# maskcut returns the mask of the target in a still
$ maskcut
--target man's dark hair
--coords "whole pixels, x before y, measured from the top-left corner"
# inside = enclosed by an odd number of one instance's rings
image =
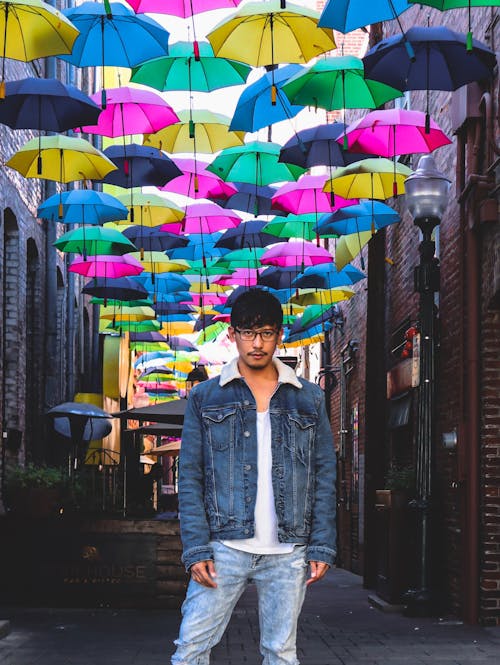
[[[270,325],[280,329],[283,322],[283,314],[281,305],[277,298],[267,291],[253,288],[244,292],[237,298],[233,304],[231,312],[231,326],[237,328],[248,328],[259,327],[265,325]]]

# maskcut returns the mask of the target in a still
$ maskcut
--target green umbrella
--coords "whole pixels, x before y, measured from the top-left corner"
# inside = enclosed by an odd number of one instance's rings
[[[307,327],[307,324],[321,316],[324,312],[332,308],[332,303],[324,303],[322,304],[315,304],[307,306],[303,313],[301,317],[301,324],[304,328]]]
[[[101,322],[100,332],[112,333],[125,331],[130,332],[142,332],[160,330],[162,327],[160,323],[156,320],[130,321],[122,321],[113,326],[111,321],[103,320]]]
[[[148,299],[143,299],[130,301],[126,301],[114,299],[108,299],[97,297],[92,297],[90,300],[90,304],[94,304],[106,306],[117,307],[129,306],[134,307],[152,307],[154,304],[152,300]]]
[[[261,268],[262,266],[260,258],[267,248],[254,247],[252,248],[245,248],[231,251],[216,260],[214,266],[220,266],[224,271],[228,269],[231,271],[240,268]]]
[[[61,236],[54,244],[57,249],[64,252],[80,254],[85,257],[88,255],[122,255],[130,252],[136,249],[135,245],[121,233],[115,230],[98,226],[86,227],[84,226],[68,232]]]
[[[314,213],[306,213],[304,214],[291,214],[284,218],[277,217],[266,224],[263,228],[264,232],[274,235],[281,238],[301,238],[305,240],[311,241],[317,238],[314,228],[317,222],[317,215]]]
[[[201,345],[208,342],[214,341],[222,332],[226,331],[230,324],[220,321],[211,324],[204,329],[193,342],[197,345]]]
[[[281,88],[293,104],[314,106],[328,110],[343,109],[352,108],[361,108],[374,109],[391,100],[402,96],[402,92],[383,83],[364,78],[364,66],[361,59],[350,55],[339,57],[328,57],[317,61],[289,79]],[[348,146],[344,145],[345,151]]]
[[[260,186],[292,180],[296,180],[307,170],[297,165],[279,162],[279,157],[281,146],[275,143],[254,141],[244,145],[224,149],[206,169],[214,173],[225,181],[251,183]]]
[[[177,42],[169,46],[169,57],[161,57],[153,59],[133,68],[131,81],[147,85],[162,91],[194,91],[209,92],[220,88],[244,84],[251,69],[247,64],[226,58],[215,57],[212,46],[207,42],[198,42],[199,56],[195,55],[193,42]]]

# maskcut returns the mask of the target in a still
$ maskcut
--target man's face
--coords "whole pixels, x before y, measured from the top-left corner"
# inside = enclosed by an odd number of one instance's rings
[[[229,327],[228,332],[230,340],[235,342],[239,354],[239,358],[248,368],[259,370],[266,368],[271,364],[276,347],[282,335],[282,329],[272,325],[264,324],[265,325],[249,328]]]

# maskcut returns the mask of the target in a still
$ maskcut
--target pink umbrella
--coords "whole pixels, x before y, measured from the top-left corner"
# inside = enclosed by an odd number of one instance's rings
[[[147,90],[125,86],[106,91],[106,107],[99,116],[97,125],[81,127],[81,131],[111,137],[125,136],[136,134],[154,133],[168,126],[179,122],[179,118],[170,105],[157,93]],[[91,96],[92,100],[100,105],[101,101],[101,91]]]
[[[107,255],[101,255],[93,256],[91,259],[85,260],[80,256],[76,258],[68,268],[69,271],[80,274],[86,277],[94,277],[115,278],[141,274],[144,269],[140,262],[134,258],[126,254],[121,256]]]
[[[217,177],[214,173],[204,170],[209,162],[201,162],[195,159],[177,158],[172,159],[182,172],[183,170],[183,175],[173,179],[160,189],[162,190],[184,195],[193,198],[227,198],[237,192],[237,189],[230,184]]]
[[[232,274],[219,277],[212,282],[224,286],[240,285],[245,286],[255,286],[258,282],[258,278],[259,270],[254,268],[237,268]]]
[[[290,241],[276,244],[265,251],[260,260],[263,265],[270,265],[280,267],[288,267],[301,266],[301,270],[308,266],[316,265],[322,263],[328,263],[333,262],[333,258],[329,251],[308,241]]]
[[[330,176],[325,175],[304,175],[299,178],[297,182],[288,182],[281,186],[272,198],[272,208],[295,214],[332,212],[343,207],[358,203],[358,199],[345,199],[336,195],[332,205],[332,196],[328,193],[323,192],[323,187]]]
[[[228,296],[222,294],[210,293],[193,293],[191,300],[187,301],[183,301],[179,304],[189,304],[201,307],[201,306],[214,305],[224,304],[226,301]]]
[[[164,0],[127,0],[128,4],[133,8],[136,13],[151,13],[166,14],[183,18],[187,18],[195,14],[218,9],[234,9],[242,0],[168,0],[168,3]]]
[[[419,111],[413,111],[402,109],[375,110],[350,125],[345,132],[347,139],[348,149],[353,152],[367,152],[385,157],[415,153],[428,153],[440,147],[451,143],[451,141],[441,129],[434,120],[430,119],[430,125],[426,128],[426,113]],[[343,133],[336,141],[342,143],[344,139]]]
[[[184,233],[210,234],[220,230],[237,226],[243,220],[233,211],[225,209],[212,202],[201,201],[186,205],[186,215],[183,221],[184,225]]]

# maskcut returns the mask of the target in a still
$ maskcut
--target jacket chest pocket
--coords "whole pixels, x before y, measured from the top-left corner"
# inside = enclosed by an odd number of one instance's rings
[[[212,450],[216,450],[221,451],[227,449],[230,445],[234,445],[236,429],[237,410],[235,406],[226,406],[218,408],[203,409],[201,416],[208,444]]]
[[[301,463],[308,465],[313,446],[316,428],[316,420],[313,415],[290,413],[287,416],[289,432],[289,447],[291,451]]]

